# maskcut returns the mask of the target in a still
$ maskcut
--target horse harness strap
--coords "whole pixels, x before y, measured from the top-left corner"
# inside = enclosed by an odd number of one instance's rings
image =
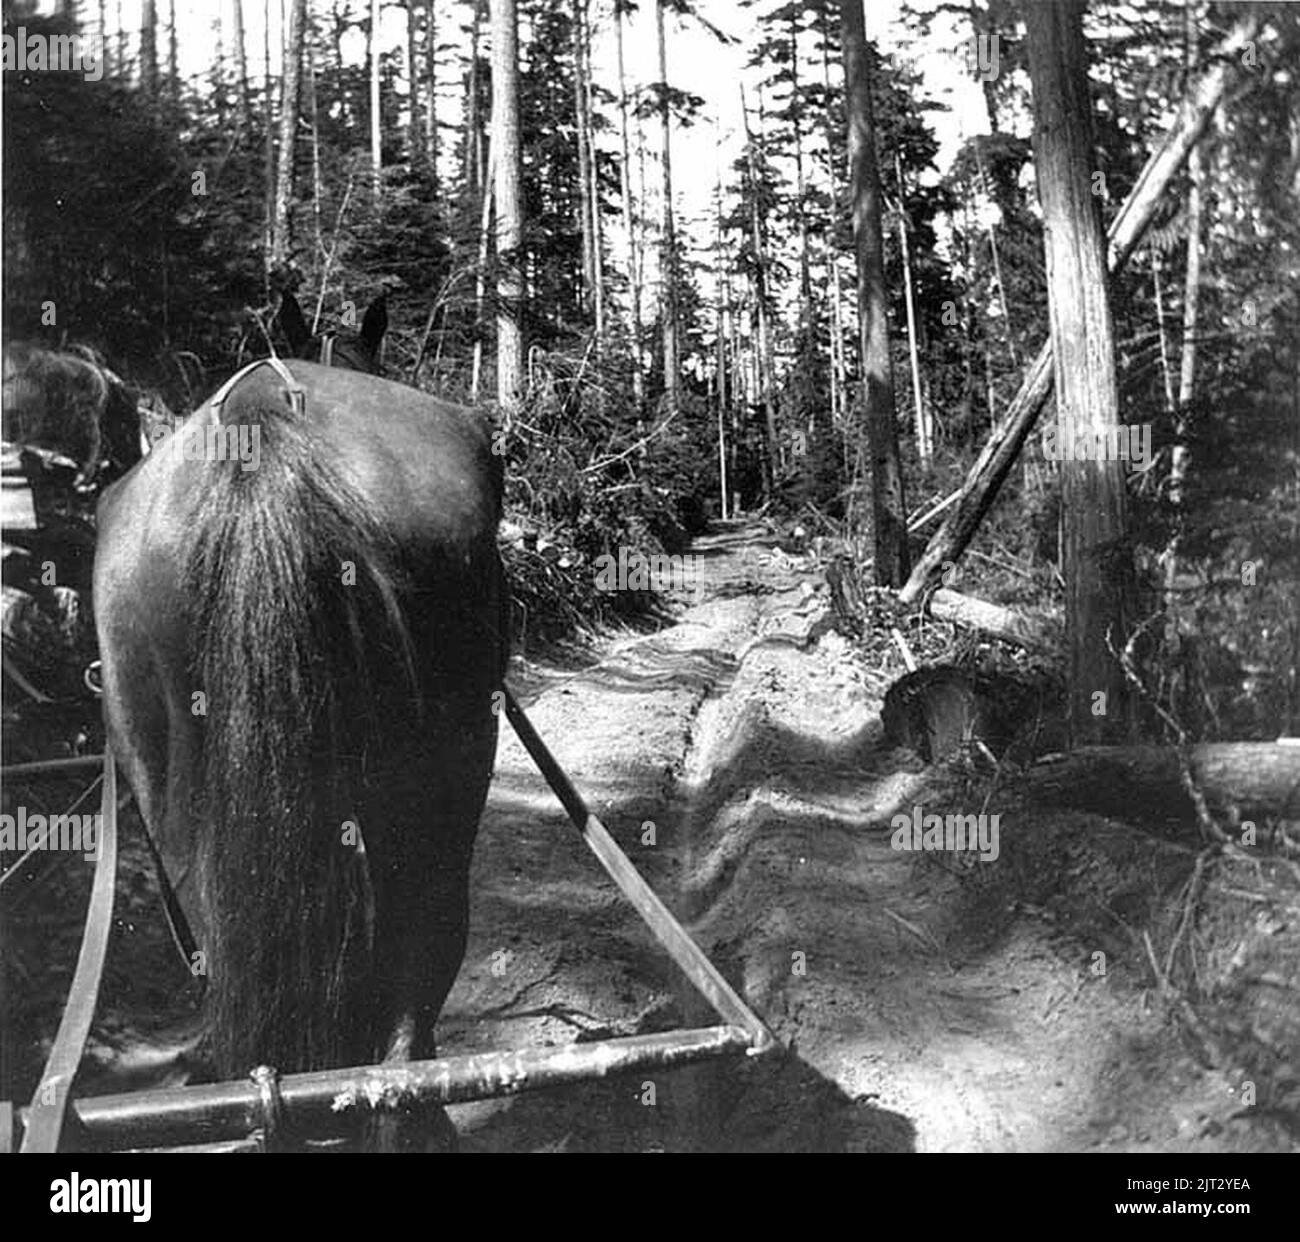
[[[270,367],[281,379],[287,391],[294,414],[301,415],[305,412],[306,392],[281,359],[275,356],[257,360],[238,371],[221,386],[210,400],[210,418],[213,423],[219,423],[224,402],[237,385],[251,373],[264,366]]]
[[[29,1110],[21,1153],[53,1153],[58,1150],[72,1087],[94,1015],[111,928],[118,853],[116,771],[111,751],[105,748],[98,859],[79,956],[67,1002],[52,1049]]]

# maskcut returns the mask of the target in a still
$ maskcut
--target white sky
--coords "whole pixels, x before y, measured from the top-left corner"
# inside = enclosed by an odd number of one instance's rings
[[[706,123],[680,134],[681,168],[708,167],[710,188],[719,133],[728,160],[739,147],[740,117],[739,86],[743,78],[753,107],[757,72],[743,68],[755,39],[755,12],[734,0],[698,0],[698,12],[719,29],[742,39],[741,46],[725,47],[690,19],[668,18],[669,78],[672,85],[705,98]],[[978,86],[961,72],[958,61],[949,54],[903,45],[894,20],[900,0],[864,0],[868,33],[885,50],[909,54],[925,77],[930,95],[954,107],[951,115],[931,114],[942,144],[941,165],[947,163],[962,138],[958,119],[964,115],[984,119]],[[166,21],[169,4],[175,4],[182,75],[206,73],[215,50],[214,23],[220,14],[228,43],[230,35],[231,0],[157,0],[160,21]],[[624,45],[630,85],[658,79],[653,0],[641,0],[640,12],[632,17]],[[249,73],[260,78],[264,14],[269,8],[272,25],[274,71],[278,73],[278,38],[283,0],[243,0]],[[593,61],[596,80],[611,90],[616,82],[611,7],[606,0],[594,0],[596,38]],[[126,26],[133,51],[137,50],[141,0],[103,0],[110,29]],[[385,0],[380,32],[385,51],[405,51],[405,12],[390,0]],[[469,21],[471,0],[439,0],[437,11],[441,39]],[[439,114],[446,125],[459,120],[461,90],[447,75]],[[97,25],[100,0],[78,0],[90,31]],[[345,55],[362,60],[365,39],[358,31],[344,46]],[[330,12],[332,0],[309,0],[309,7],[324,16]],[[349,10],[359,17],[368,9],[367,0],[350,0]],[[651,147],[657,150],[657,126],[647,135]],[[41,0],[40,9],[51,11],[55,0]],[[165,37],[160,42],[160,58],[166,55]],[[918,5],[935,4],[938,0],[917,0]]]

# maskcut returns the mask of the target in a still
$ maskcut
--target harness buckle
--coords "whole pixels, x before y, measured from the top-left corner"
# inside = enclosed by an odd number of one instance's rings
[[[219,423],[222,405],[239,382],[259,367],[268,366],[274,370],[284,384],[293,413],[299,417],[305,414],[306,393],[281,359],[275,356],[257,360],[244,367],[224,383],[210,401],[210,416],[213,423]]]

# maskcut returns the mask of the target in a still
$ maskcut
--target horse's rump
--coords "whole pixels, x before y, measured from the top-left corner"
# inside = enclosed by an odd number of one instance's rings
[[[207,405],[104,499],[96,594],[111,741],[171,859],[192,857],[197,869],[188,895],[208,973],[212,1054],[219,1073],[239,1075],[259,1061],[289,1070],[368,1061],[389,1051],[431,1056],[432,1022],[464,952],[465,881],[496,737],[490,699],[504,660],[503,599],[495,542],[500,471],[473,416],[386,381],[295,363],[290,370],[306,390],[306,414],[292,411],[282,382],[266,367],[237,383],[214,421]]]

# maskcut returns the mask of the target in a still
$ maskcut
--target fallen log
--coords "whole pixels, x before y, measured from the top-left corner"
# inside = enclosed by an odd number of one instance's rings
[[[936,619],[949,621],[990,635],[1028,649],[1046,649],[1052,646],[1051,636],[1046,628],[1011,609],[948,589],[939,589],[932,594],[929,606],[930,615]]]
[[[1165,746],[1111,747],[1082,747],[1067,756],[1041,763],[1027,774],[1032,789],[1046,802],[1129,820],[1193,819],[1193,804],[1183,788],[1177,749]],[[1220,814],[1234,808],[1244,817],[1267,814],[1291,819],[1300,818],[1300,739],[1283,739],[1276,743],[1204,743],[1190,746],[1190,768],[1193,780],[1203,792],[1211,808]]]

